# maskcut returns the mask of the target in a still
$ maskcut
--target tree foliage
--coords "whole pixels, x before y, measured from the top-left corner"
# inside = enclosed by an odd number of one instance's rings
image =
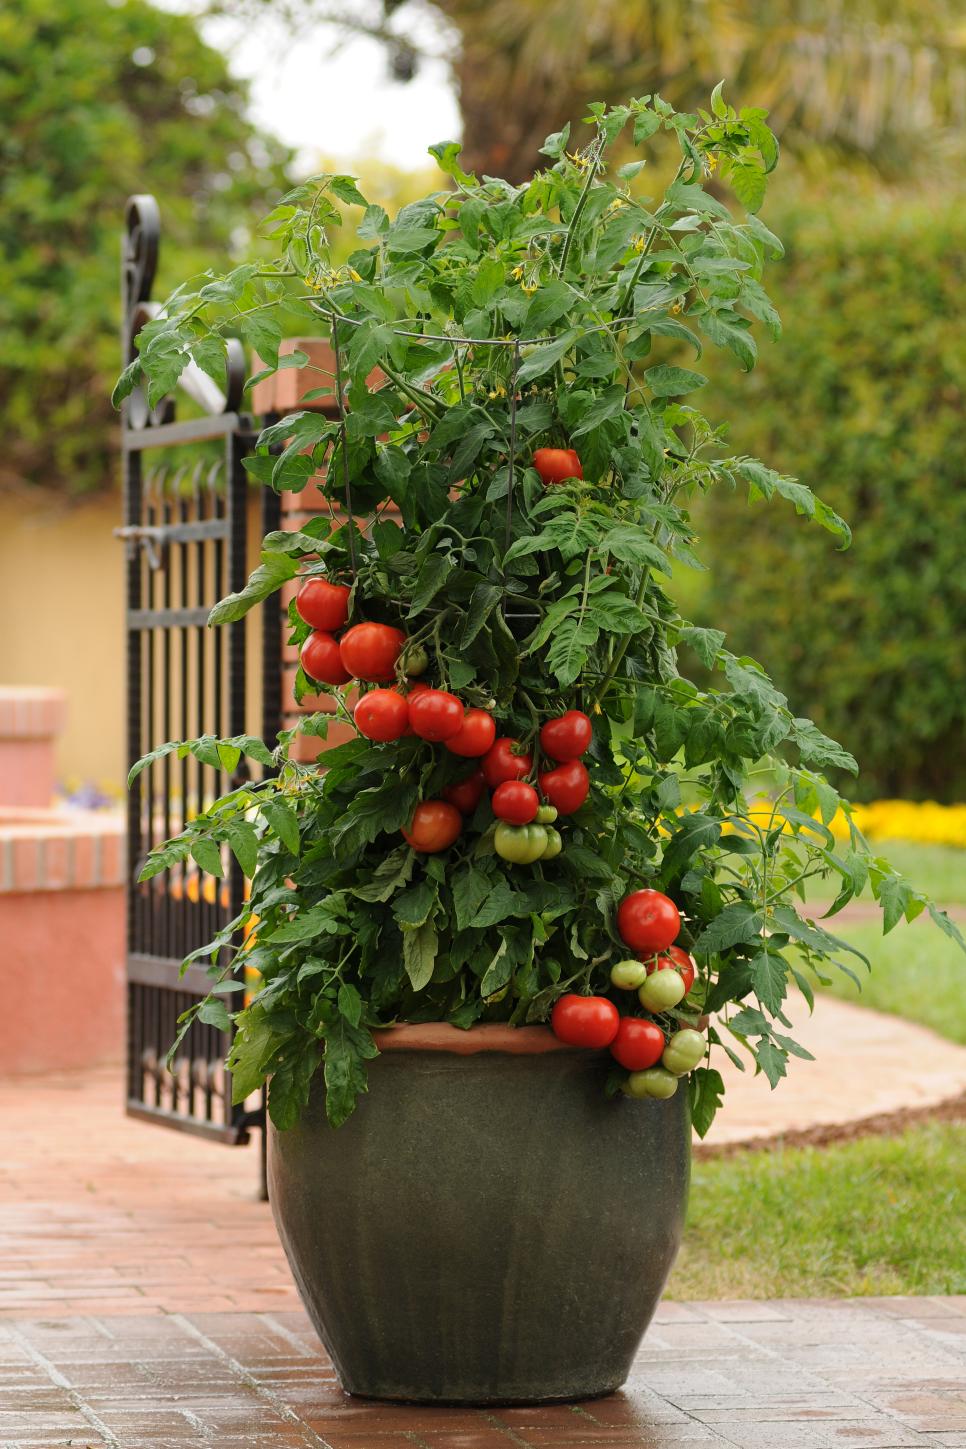
[[[281,147],[261,141],[244,117],[245,90],[230,77],[223,58],[200,41],[193,20],[160,12],[143,0],[21,0],[0,10],[0,108],[4,117],[0,149],[0,327],[5,341],[0,367],[0,418],[6,443],[0,467],[0,486],[52,485],[76,494],[108,485],[114,480],[113,420],[106,398],[118,353],[118,241],[127,195],[152,191],[162,198],[165,234],[162,269],[170,278],[185,274],[214,249],[224,253],[255,207],[261,209],[283,182]]]
[[[719,366],[714,378],[722,413],[732,417],[731,444],[752,452],[765,451],[787,469],[820,480],[823,497],[852,523],[855,537],[848,560],[817,548],[808,528],[784,529],[770,510],[761,508],[744,517],[722,496],[708,501],[704,522],[712,568],[707,594],[697,608],[729,630],[737,648],[753,653],[786,680],[792,706],[812,713],[823,729],[856,741],[861,755],[860,795],[960,800],[966,792],[966,650],[966,594],[961,550],[966,528],[966,448],[962,420],[966,373],[961,321],[966,293],[966,209],[958,202],[925,205],[889,203],[831,205],[822,213],[786,208],[780,220],[789,251],[775,291],[788,323],[782,346],[765,348],[752,381]]]
[[[849,754],[796,711],[753,658],[729,651],[722,632],[683,619],[666,588],[675,566],[698,567],[692,501],[722,484],[814,521],[846,547],[847,524],[805,485],[726,445],[693,400],[704,391],[704,349],[722,348],[750,370],[760,334],[780,326],[762,281],[781,244],[756,213],[778,149],[761,110],[729,107],[717,86],[708,111],[681,115],[657,96],[590,110],[591,145],[571,153],[566,127],[545,140],[548,165],[524,186],[465,173],[455,143],[432,148],[451,184],[389,216],[343,175],[323,175],[290,192],[268,217],[276,258],[182,287],[141,335],[139,355],[117,385],[119,401],[144,377],[155,400],[172,388],[189,357],[219,377],[227,330],[239,330],[273,368],[284,317],[329,334],[337,351],[334,371],[319,370],[319,391],[337,403],[334,417],[301,410],[264,429],[248,468],[262,484],[297,491],[321,468],[332,510],[298,531],[270,534],[248,587],[217,605],[212,622],[236,619],[298,573],[322,573],[352,585],[350,617],[397,625],[430,657],[426,679],[495,714],[499,731],[538,755],[539,724],[575,704],[593,719],[588,800],[562,822],[563,851],[552,860],[514,866],[497,852],[491,803],[484,798],[445,855],[416,854],[401,835],[417,805],[467,773],[467,762],[412,735],[381,745],[358,736],[324,755],[324,771],[292,762],[282,738],[278,777],[230,792],[148,857],[144,879],[189,856],[210,871],[231,851],[253,884],[243,915],[204,951],[216,975],[233,973],[232,928],[254,927],[244,959],[265,984],[240,1014],[231,1060],[238,1099],[270,1078],[270,1109],[280,1127],[295,1121],[323,1051],[329,1117],[341,1123],[363,1089],[374,1027],[400,1021],[541,1023],[563,992],[610,992],[609,965],[622,954],[614,910],[628,891],[649,884],[671,894],[685,918],[680,940],[697,958],[698,980],[686,1003],[660,1018],[666,1030],[715,1017],[708,1039],[778,1082],[797,1045],[782,1006],[799,958],[848,970],[851,947],[795,907],[814,875],[834,883],[834,913],[870,883],[889,928],[929,907],[948,935],[957,929],[853,831],[840,851],[827,825],[843,804],[821,771],[855,766]],[[578,449],[584,478],[546,488],[532,464],[537,447]],[[335,266],[326,239],[340,202],[357,207],[359,249]],[[720,1074],[704,1065],[691,1076],[693,1120],[705,1132],[719,1100]],[[680,165],[659,187],[641,167],[658,130],[677,143]],[[704,184],[712,174],[729,182],[744,207],[738,218]],[[712,673],[702,689],[678,667],[682,645]],[[614,168],[609,155],[625,135],[642,157]],[[752,799],[759,770],[778,782],[766,805]],[[161,746],[221,758],[217,741]],[[695,365],[679,366],[670,351],[685,342]],[[230,740],[229,759],[265,746]],[[312,716],[302,730],[324,734],[329,716]],[[339,520],[337,507],[368,521],[363,529]],[[336,711],[350,718],[343,690],[333,690]],[[228,1021],[220,999],[199,1008]],[[292,610],[294,640],[309,633]]]
[[[464,162],[470,169],[525,179],[539,163],[538,147],[552,125],[578,122],[588,93],[613,104],[628,94],[658,90],[682,110],[695,107],[724,72],[733,86],[769,110],[782,144],[807,149],[833,144],[843,156],[871,157],[878,167],[906,171],[911,154],[920,168],[932,152],[947,165],[951,148],[962,150],[963,94],[966,66],[960,10],[956,0],[822,0],[807,7],[793,0],[763,5],[753,0],[678,0],[671,6],[651,0],[555,0],[431,0],[217,0],[208,0],[213,11],[257,15],[269,8],[302,36],[315,19],[327,22],[325,33],[367,34],[383,41],[394,73],[405,81],[415,72],[429,33],[435,51],[442,44],[450,58],[463,118]],[[934,141],[925,155],[915,147],[929,134]],[[427,26],[427,10],[439,27]]]

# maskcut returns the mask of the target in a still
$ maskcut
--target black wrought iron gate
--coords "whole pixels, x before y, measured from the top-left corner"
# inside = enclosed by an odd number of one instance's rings
[[[281,630],[278,614],[265,613],[259,667],[251,670],[253,623],[247,620],[212,630],[205,625],[211,604],[245,582],[249,488],[241,461],[252,448],[258,428],[239,408],[246,369],[239,343],[229,348],[229,377],[226,397],[201,373],[189,368],[178,383],[197,415],[178,421],[172,397],[151,409],[144,394],[136,391],[122,406],[124,524],[118,532],[126,544],[127,750],[129,765],[165,740],[258,733],[271,740],[279,727]],[[224,772],[191,758],[167,757],[142,772],[130,793],[128,809],[127,974],[128,1005],[127,1112],[230,1144],[245,1143],[250,1127],[264,1124],[264,1109],[231,1104],[231,1083],[223,1064],[230,1043],[227,1032],[196,1021],[183,1041],[170,1072],[164,1062],[181,1012],[207,993],[207,976],[195,965],[179,980],[179,963],[239,912],[246,883],[233,858],[224,880],[181,865],[138,885],[136,878],[145,854],[232,784]],[[136,333],[158,309],[150,299],[160,240],[160,218],[154,198],[136,195],[128,203],[122,257],[123,362],[133,357]],[[279,499],[263,489],[261,526],[264,532],[279,525]]]

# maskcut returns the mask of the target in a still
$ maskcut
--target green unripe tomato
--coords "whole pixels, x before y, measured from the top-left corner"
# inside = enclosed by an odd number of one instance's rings
[[[419,644],[409,646],[403,653],[401,662],[404,673],[410,677],[417,677],[422,675],[429,666],[429,657],[427,651]]]
[[[541,857],[544,860],[548,860],[553,859],[560,855],[563,848],[563,841],[560,832],[550,827],[544,826],[540,826],[546,830],[547,840],[547,845]]]
[[[650,1098],[655,1099],[668,1099],[675,1094],[678,1084],[677,1078],[662,1067],[655,1066],[638,1072],[631,1072],[623,1085],[622,1090],[626,1096],[636,1099]]]
[[[662,1056],[663,1066],[676,1077],[685,1075],[695,1068],[705,1055],[706,1047],[706,1040],[703,1034],[695,1030],[686,1028],[676,1032],[671,1036]]]
[[[613,986],[618,989],[625,990],[638,990],[648,979],[645,965],[640,961],[632,959],[626,959],[615,963],[610,972],[610,979]]]
[[[638,998],[642,1006],[649,1011],[659,1014],[672,1008],[682,1000],[686,993],[683,979],[679,972],[670,968],[653,972],[639,989]]]
[[[558,811],[554,806],[544,804],[539,807],[535,819],[537,823],[544,825],[552,824],[558,817]]]
[[[525,864],[533,863],[544,854],[548,841],[547,831],[543,826],[534,824],[515,826],[502,821],[497,825],[494,835],[494,850],[503,858],[514,863]]]

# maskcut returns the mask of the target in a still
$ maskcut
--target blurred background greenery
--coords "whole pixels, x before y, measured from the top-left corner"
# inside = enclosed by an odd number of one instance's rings
[[[206,14],[180,15],[139,0],[13,0],[0,15],[0,318],[5,344],[0,360],[0,528],[5,554],[26,558],[19,533],[55,510],[63,536],[44,535],[52,560],[83,563],[116,500],[116,424],[106,399],[117,362],[117,241],[124,200],[132,191],[154,191],[163,207],[164,243],[158,294],[193,270],[222,264],[249,248],[260,211],[298,169],[292,152],[254,123],[230,53],[209,45],[210,13],[254,26],[268,11],[290,46],[331,47],[359,33],[383,45],[389,85],[418,76],[429,52],[447,57],[461,110],[465,158],[472,167],[523,178],[534,166],[542,137],[568,118],[578,123],[586,100],[660,91],[680,107],[699,104],[722,74],[732,100],[768,106],[785,152],[765,214],[788,248],[769,281],[787,329],[748,379],[730,357],[710,359],[709,414],[733,420],[729,443],[805,480],[854,525],[854,548],[837,555],[815,529],[728,496],[701,504],[708,573],[678,583],[692,616],[727,628],[732,646],[760,658],[787,691],[792,705],[848,744],[864,765],[855,796],[962,799],[966,785],[966,574],[960,561],[966,528],[962,415],[966,357],[958,331],[963,310],[966,207],[961,192],[966,91],[966,22],[952,0],[786,0],[765,6],[758,0],[597,0],[213,0]],[[413,174],[378,159],[360,168],[374,198],[396,206],[426,185],[425,157],[412,156]],[[118,784],[120,738],[105,754],[86,726],[85,741],[67,742],[69,773],[87,747],[91,773]],[[40,683],[45,669],[24,640],[0,645],[0,677]],[[365,86],[345,128],[365,131]],[[100,495],[102,510],[85,529],[84,501]],[[9,560],[8,587],[20,587],[15,559]]]

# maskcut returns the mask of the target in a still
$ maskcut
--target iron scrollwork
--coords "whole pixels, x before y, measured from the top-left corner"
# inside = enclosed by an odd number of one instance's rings
[[[158,316],[161,310],[159,302],[150,299],[158,264],[161,226],[160,211],[156,200],[151,194],[138,194],[129,198],[125,211],[121,271],[123,315],[122,340],[123,365],[127,366],[137,354],[135,339],[144,325]],[[227,341],[227,385],[224,393],[192,362],[187,363],[178,386],[208,414],[236,413],[241,406],[246,375],[246,359],[242,342],[230,337]],[[149,407],[146,387],[139,385],[125,402],[125,425],[133,430],[157,426],[174,421],[175,406],[173,397],[166,397],[153,407]]]

